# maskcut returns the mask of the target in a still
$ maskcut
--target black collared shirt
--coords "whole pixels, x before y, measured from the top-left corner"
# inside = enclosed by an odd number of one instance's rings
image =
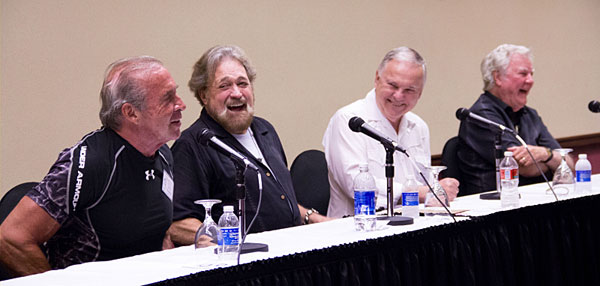
[[[278,136],[272,125],[262,118],[254,117],[251,127],[258,145],[267,162],[268,167],[256,158],[229,133],[208,115],[203,108],[200,118],[187,129],[182,134],[172,147],[174,162],[174,178],[175,186],[173,198],[173,217],[175,221],[191,217],[204,221],[205,211],[203,207],[194,204],[194,200],[205,199],[220,199],[223,203],[214,205],[212,209],[212,218],[216,223],[223,211],[223,205],[234,205],[237,214],[238,202],[236,195],[235,166],[230,158],[216,151],[213,147],[200,144],[200,136],[202,128],[209,128],[220,140],[248,158],[251,162],[259,168],[262,179],[263,189],[261,206],[258,217],[252,226],[250,232],[259,232],[283,228],[301,224],[299,211],[284,151]],[[259,196],[257,174],[249,168],[245,175],[246,197],[246,226],[256,213]]]
[[[472,120],[462,120],[459,130],[459,147],[458,156],[461,175],[460,195],[478,193],[496,189],[495,158],[495,150],[494,146],[495,136],[499,130],[489,125]],[[542,146],[554,149],[561,147],[549,132],[535,109],[526,106],[516,112],[512,111],[511,107],[489,92],[484,92],[470,109],[470,111],[490,120],[501,124],[518,132],[518,133],[528,145]],[[510,134],[505,132],[502,136],[502,145],[503,151],[512,146],[521,146],[520,142]],[[526,177],[520,176],[520,185],[524,185],[542,181],[543,177]]]

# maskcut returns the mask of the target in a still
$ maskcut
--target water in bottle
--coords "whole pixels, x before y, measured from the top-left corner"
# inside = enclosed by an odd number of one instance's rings
[[[499,167],[500,171],[501,187],[501,204],[502,208],[514,208],[519,207],[519,194],[518,190],[519,178],[519,168],[517,163],[513,157],[512,151],[506,151],[504,154],[504,158],[501,162]]]
[[[219,259],[228,260],[236,259],[239,247],[239,238],[240,240],[239,231],[239,221],[237,217],[233,212],[234,209],[233,206],[228,205],[223,208],[224,212],[221,216],[218,223],[219,230],[218,241],[218,246],[217,251]]]
[[[414,218],[419,218],[419,195],[418,190],[419,186],[416,181],[413,174],[407,175],[407,179],[404,183],[402,193],[402,215]]]
[[[591,164],[587,158],[587,154],[578,154],[578,160],[575,166],[576,176],[575,191],[581,193],[587,192],[591,192],[592,187],[591,182]]]
[[[371,174],[368,171],[368,164],[361,164],[359,167],[360,172],[354,179],[354,219],[355,229],[358,231],[370,231],[375,230],[376,226],[375,206],[376,186],[375,181]]]

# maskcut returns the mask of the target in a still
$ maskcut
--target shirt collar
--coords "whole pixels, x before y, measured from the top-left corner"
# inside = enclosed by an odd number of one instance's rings
[[[509,109],[511,113],[514,113],[514,111],[512,111],[512,107],[511,107],[505,103],[499,98],[488,91],[485,91],[484,96],[486,96],[488,97],[503,110],[509,114],[508,111]],[[527,106],[522,107],[517,113],[522,114],[526,114],[527,112]]]

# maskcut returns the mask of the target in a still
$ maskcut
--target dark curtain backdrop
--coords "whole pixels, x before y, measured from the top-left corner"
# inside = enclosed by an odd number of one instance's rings
[[[153,285],[407,285],[600,285],[600,227],[596,209],[600,207],[600,195],[592,196],[496,213],[466,221],[434,227],[413,232],[375,239],[271,259],[238,266],[208,271],[160,282]],[[296,240],[287,243],[301,243]]]

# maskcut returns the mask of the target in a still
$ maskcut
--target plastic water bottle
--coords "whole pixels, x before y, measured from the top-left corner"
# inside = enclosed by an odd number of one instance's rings
[[[519,207],[519,194],[518,190],[519,178],[519,168],[517,163],[513,157],[512,151],[504,151],[504,158],[501,162],[499,168],[500,168],[501,190],[501,204],[502,208],[514,208]]]
[[[359,167],[360,172],[354,179],[354,223],[356,231],[373,231],[376,227],[375,204],[375,196],[376,186],[375,181],[371,174],[368,171],[368,164],[360,164]]]
[[[233,212],[234,210],[233,206],[229,205],[223,207],[224,212],[221,216],[218,223],[219,230],[218,239],[218,248],[217,252],[220,259],[228,260],[232,259],[236,259],[239,247],[239,221],[237,217]]]
[[[413,174],[407,175],[407,179],[404,183],[402,194],[402,215],[414,218],[419,218],[419,195],[418,190],[419,186],[416,181]]]
[[[575,166],[576,174],[575,192],[591,192],[592,187],[591,182],[591,163],[587,159],[587,154],[578,154],[578,160]]]

